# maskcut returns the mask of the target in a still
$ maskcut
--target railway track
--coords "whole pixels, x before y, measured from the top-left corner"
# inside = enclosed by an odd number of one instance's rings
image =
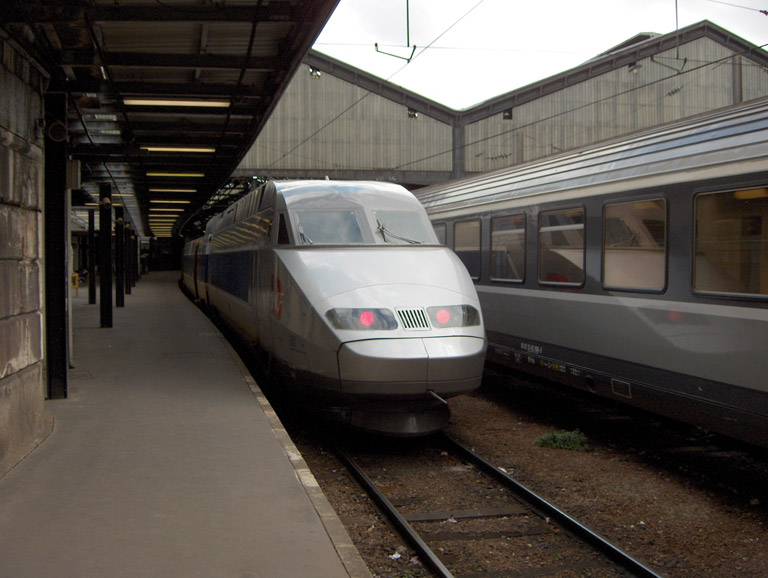
[[[511,477],[447,435],[441,434],[412,450],[397,450],[389,456],[381,453],[353,456],[351,451],[336,444],[335,451],[337,455],[402,536],[417,553],[419,558],[436,576],[447,577],[575,576],[625,576],[658,577],[655,572],[517,482]],[[437,476],[450,476],[456,491],[449,496],[438,494],[431,488]]]

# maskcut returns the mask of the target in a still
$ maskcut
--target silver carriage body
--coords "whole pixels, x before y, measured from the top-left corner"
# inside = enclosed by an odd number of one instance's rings
[[[762,100],[646,131],[624,138],[476,177],[417,190],[416,194],[435,225],[451,233],[457,224],[476,221],[484,236],[477,248],[477,288],[486,321],[489,360],[697,425],[761,445],[768,444],[768,388],[764,350],[768,332],[768,100]],[[729,265],[763,288],[749,295],[724,274],[726,268],[708,261],[701,250],[696,250],[697,199],[716,194],[730,195],[735,199],[712,219],[733,234],[718,250],[733,256]],[[606,252],[607,209],[658,203],[658,215],[648,220],[666,247],[644,249],[641,240]],[[513,281],[491,274],[499,252],[494,235],[496,219],[519,219],[519,268]],[[551,227],[564,237],[577,231],[583,240],[576,256],[564,250],[545,252],[540,241],[547,233],[542,215],[563,213],[579,210],[584,224]],[[560,258],[562,278],[552,280],[542,275],[550,259]],[[738,193],[752,206],[742,218],[735,208]],[[568,279],[573,261],[580,261],[580,280]],[[634,229],[638,235],[654,236],[642,221]],[[750,256],[746,263],[736,262],[741,250]],[[697,287],[693,274],[710,290]],[[621,213],[621,220],[627,224],[632,215]],[[448,246],[458,246],[448,234]],[[662,235],[656,222],[665,222]],[[740,237],[748,229],[749,239]]]
[[[346,423],[398,435],[425,434],[447,425],[448,414],[444,398],[470,391],[480,386],[486,350],[484,327],[475,288],[463,264],[454,253],[438,244],[422,206],[402,187],[379,183],[344,183],[324,181],[269,183],[237,203],[251,207],[240,216],[236,207],[231,210],[231,223],[225,213],[218,222],[210,222],[205,239],[185,248],[184,285],[200,299],[206,299],[232,327],[263,349],[275,364],[283,383],[308,403],[328,411]],[[364,327],[353,319],[350,326],[338,326],[337,312],[388,312],[388,328]],[[434,320],[434,308],[466,307],[478,313],[472,324],[442,326]],[[421,237],[416,241],[387,228],[380,222],[395,215],[409,221]],[[358,229],[351,238],[344,229],[354,220]],[[239,264],[237,272],[220,266],[224,263]]]
[[[424,398],[430,389],[442,397],[449,397],[479,387],[484,362],[485,342],[482,326],[439,328],[429,321],[428,307],[467,304],[479,309],[473,286],[462,264],[450,250],[438,247],[349,248],[295,248],[275,251],[279,279],[286,289],[280,318],[272,318],[275,355],[296,370],[313,374],[321,387],[352,396],[400,398]],[[398,322],[395,328],[386,330],[344,329],[333,327],[327,313],[339,309],[367,310],[380,308],[393,312]]]

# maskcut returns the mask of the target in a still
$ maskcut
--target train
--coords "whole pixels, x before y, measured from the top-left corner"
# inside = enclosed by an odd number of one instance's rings
[[[509,168],[413,190],[425,207],[441,242],[456,251],[475,283],[486,323],[488,364],[543,378],[553,385],[564,384],[763,447],[768,445],[768,100],[760,99]]]
[[[476,289],[462,261],[438,241],[423,208],[411,193],[399,185],[380,182],[310,180],[306,181],[267,181],[209,220],[203,236],[184,244],[181,283],[185,292],[225,322],[262,357],[273,379],[293,400],[335,422],[376,433],[395,436],[423,436],[444,428],[451,418],[447,398],[478,389],[483,374],[486,348],[485,330]]]

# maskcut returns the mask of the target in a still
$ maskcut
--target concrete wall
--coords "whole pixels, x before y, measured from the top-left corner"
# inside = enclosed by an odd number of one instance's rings
[[[44,160],[38,120],[42,118],[42,86],[44,77],[22,52],[0,35],[0,53],[2,60],[0,67],[0,477],[45,437],[50,428],[44,416],[45,379],[43,353],[43,222]]]

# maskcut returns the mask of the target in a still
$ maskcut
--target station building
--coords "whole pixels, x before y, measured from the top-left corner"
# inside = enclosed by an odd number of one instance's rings
[[[206,220],[248,189],[253,178],[314,178],[386,180],[414,188],[455,178],[500,169],[768,95],[768,53],[706,20],[667,35],[641,34],[575,68],[463,110],[454,110],[314,51],[309,51],[249,150],[244,154],[228,185],[189,222],[203,228]],[[64,278],[66,265],[46,254],[44,237],[62,234],[45,222],[44,201],[49,192],[44,179],[48,141],[41,133],[47,73],[9,38],[0,34],[0,339],[0,476],[50,432],[43,405],[50,388],[44,335],[68,332],[66,323],[51,322],[44,303],[45,275]]]
[[[711,22],[704,21],[669,34],[642,33],[572,69],[463,110],[454,110],[312,50],[308,53],[257,140],[239,166],[235,176],[258,174],[273,178],[313,178],[386,180],[417,187],[512,166],[768,95],[768,53]]]

